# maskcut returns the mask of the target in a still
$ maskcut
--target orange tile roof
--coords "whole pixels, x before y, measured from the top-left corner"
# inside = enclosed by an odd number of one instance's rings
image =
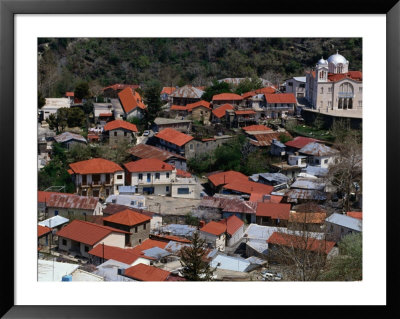
[[[229,104],[225,104],[217,108],[213,109],[212,113],[218,118],[225,116],[226,110],[232,110],[235,108],[231,105]]]
[[[250,196],[249,201],[254,202],[262,202],[263,200],[263,196],[266,194],[253,192]],[[275,203],[279,203],[282,201],[283,197],[284,196],[273,195],[269,195],[270,197],[270,201],[268,202]]]
[[[143,258],[150,259],[143,254],[133,250],[130,248],[122,248],[105,245],[100,244],[96,246],[88,252],[88,254],[109,260],[112,259],[129,265],[136,261],[139,258]]]
[[[234,181],[229,183],[223,186],[224,189],[228,189],[234,191],[247,194],[250,194],[254,192],[260,193],[269,194],[273,191],[273,187],[271,186],[258,183],[246,180],[236,180]]]
[[[141,281],[166,281],[170,274],[170,272],[151,266],[140,263],[136,265],[126,269],[124,275],[133,279]]]
[[[154,172],[167,171],[171,171],[175,168],[173,166],[158,159],[154,158],[150,158],[146,159],[141,159],[136,161],[132,161],[124,164],[125,168],[130,172]]]
[[[113,120],[115,121],[108,122],[104,127],[104,131],[108,131],[122,128],[133,132],[138,132],[136,125],[126,121],[122,120]]]
[[[67,97],[74,97],[74,92],[66,92],[65,95]]]
[[[170,108],[170,110],[175,111],[173,110],[178,111],[187,111],[187,107],[186,106],[176,105],[172,105]]]
[[[260,134],[252,134],[252,139],[250,139],[250,143],[256,146],[262,147],[265,146],[270,146],[272,143],[274,139],[279,140],[279,138],[282,134],[287,136],[291,139],[291,136],[289,132],[284,132],[266,131],[264,135],[264,133]],[[248,133],[250,134],[253,132],[249,131]],[[256,140],[253,139],[254,137]]]
[[[235,111],[235,114],[238,115],[246,115],[255,114],[255,111],[251,110],[238,110],[240,111]]]
[[[200,231],[215,235],[216,236],[218,236],[226,232],[226,225],[222,223],[213,221],[212,221],[208,223],[204,226],[205,227],[200,228]]]
[[[264,125],[249,125],[251,126],[242,127],[243,130],[248,131],[271,131],[272,129]]]
[[[118,96],[124,109],[125,113],[130,113],[130,112],[138,107],[143,110],[147,108],[145,106],[139,93],[135,91],[131,90],[133,89],[129,87],[118,93]]]
[[[278,90],[274,87],[270,86],[271,87],[266,87],[259,89],[255,90],[255,93],[260,94],[273,94]]]
[[[163,249],[165,248],[168,243],[168,242],[158,240],[150,239],[145,239],[141,244],[136,246],[132,248],[131,249],[137,252],[141,252],[148,249],[156,247]]]
[[[174,153],[158,148],[157,147],[145,144],[139,144],[135,146],[128,150],[129,153],[136,157],[141,159],[148,158],[156,158],[160,160],[165,161],[171,158],[171,157],[186,161],[184,157]]]
[[[103,218],[103,221],[105,221],[128,226],[132,226],[140,224],[151,220],[151,217],[135,212],[129,209],[126,209],[110,216]]]
[[[176,87],[163,87],[163,88],[160,94],[168,94],[168,95],[172,93],[176,90]]]
[[[168,128],[164,129],[156,135],[155,136],[166,141],[176,145],[178,146],[182,146],[193,139],[193,137],[180,132],[171,128]]]
[[[39,238],[51,232],[51,229],[45,226],[38,225],[37,227],[38,227],[37,231],[38,237]]]
[[[110,173],[114,173],[118,171],[123,171],[123,169],[117,164],[111,161],[105,159],[99,158],[95,158],[93,159],[87,160],[73,163],[69,164],[70,168],[72,169],[75,174],[93,174]]]
[[[244,224],[243,220],[242,220],[235,215],[233,215],[219,222],[227,224],[226,225],[226,231],[230,236],[234,235],[237,230],[244,225]]]
[[[347,73],[337,74],[329,73],[328,76],[328,80],[334,82],[336,82],[346,78],[349,78],[358,81],[362,81],[362,72],[360,71],[350,71]]]
[[[188,111],[190,112],[195,108],[200,107],[204,107],[208,109],[211,109],[210,104],[209,102],[202,100],[197,102],[189,104],[186,105]]]
[[[289,217],[289,222],[294,223],[316,224],[322,224],[325,222],[326,216],[327,218],[326,213],[320,212],[309,213],[303,212],[297,212],[291,211]]]
[[[122,90],[126,88],[136,89],[139,88],[139,85],[123,84],[114,84],[107,87],[103,88],[103,92],[104,91],[108,89],[117,90]]]
[[[182,177],[190,178],[192,176],[191,173],[188,172],[183,170],[177,169],[177,171],[176,175]]]
[[[362,212],[347,212],[347,216],[352,217],[357,219],[362,220]]]
[[[249,92],[243,93],[242,95],[243,99],[244,99],[255,96],[257,93],[254,92],[256,91],[251,91]]]
[[[174,241],[184,243],[191,243],[191,241],[190,240],[186,238],[173,235],[158,235],[163,237],[171,241]]]
[[[248,177],[240,172],[234,171],[230,171],[222,172],[213,174],[208,176],[208,180],[216,187],[222,185],[233,182],[233,181],[238,180],[242,180],[247,181]]]
[[[300,149],[309,144],[314,142],[318,142],[320,141],[312,138],[305,137],[299,136],[297,137],[296,137],[292,140],[285,143],[285,145],[291,147]]]
[[[214,95],[212,98],[213,101],[217,101],[232,100],[242,100],[243,98],[243,97],[237,94],[231,93],[222,93],[220,94]]]
[[[276,203],[264,202],[259,202],[257,206],[256,215],[256,216],[269,217],[273,219],[288,220],[289,220],[290,211],[291,205],[289,204]]]
[[[315,239],[316,238],[308,238],[306,244],[303,237],[294,235],[287,234],[275,232],[267,240],[268,244],[282,245],[284,246],[291,247],[299,249],[305,249],[310,251],[323,252],[327,254],[331,251],[335,244],[335,242]]]
[[[274,94],[265,94],[265,96],[267,103],[284,103],[293,104],[297,103],[297,101],[295,95],[292,93],[278,93]]]
[[[64,227],[59,231],[57,232],[57,236],[66,238],[92,246],[110,234],[114,232],[126,234],[130,233],[121,230],[109,227],[87,222],[80,220],[73,220],[71,223]]]

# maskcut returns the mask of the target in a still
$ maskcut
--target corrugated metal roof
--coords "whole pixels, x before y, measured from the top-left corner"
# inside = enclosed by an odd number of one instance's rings
[[[250,262],[245,259],[241,258],[228,256],[226,255],[218,254],[211,262],[211,267],[216,267],[222,269],[228,270],[235,271],[245,272],[251,264]]]
[[[99,197],[89,197],[76,195],[52,194],[49,198],[46,205],[47,207],[62,208],[78,209],[89,210],[94,210],[99,202]]]
[[[38,223],[39,225],[51,228],[54,228],[66,223],[70,220],[66,218],[59,215],[57,215],[55,216],[45,220]]]
[[[145,256],[153,258],[157,260],[166,256],[169,256],[171,253],[164,249],[162,249],[158,247],[152,247],[152,248],[145,250],[141,251],[143,252]]]
[[[276,182],[281,184],[286,183],[291,179],[287,177],[287,176],[281,173],[260,173],[259,176],[260,177],[265,180],[269,182]]]
[[[197,229],[196,227],[187,225],[175,224],[168,224],[170,225],[162,226],[160,229],[161,233],[169,233],[173,235],[182,236],[192,236],[193,234]]]
[[[268,243],[265,241],[250,240],[245,244],[248,245],[248,246],[256,251],[261,254],[267,255],[268,251]]]
[[[318,190],[323,191],[325,188],[326,184],[320,180],[311,179],[301,178],[297,178],[297,179],[290,187],[292,188],[303,189]]]
[[[316,166],[310,166],[310,165],[305,168],[302,169],[302,171],[308,174],[319,177],[323,177],[327,175],[328,174],[328,170],[329,169]]]
[[[54,137],[55,141],[59,143],[62,143],[67,142],[73,140],[79,141],[85,143],[87,143],[86,139],[82,136],[81,135],[69,132],[64,132]]]
[[[179,242],[174,241],[170,241],[165,247],[165,251],[166,250],[174,254],[178,253],[182,248],[190,246],[191,245]]]
[[[339,225],[347,228],[355,230],[361,232],[362,230],[362,222],[358,219],[341,214],[335,213],[327,218],[326,217],[326,222]]]
[[[297,199],[310,200],[320,200],[322,201],[327,199],[327,198],[326,194],[320,191],[315,190],[297,189],[292,189],[287,192],[286,192],[284,196],[287,197],[287,201],[290,202],[296,201]]]
[[[257,257],[253,256],[250,257],[246,259],[246,260],[250,262],[251,264],[262,265],[267,262],[267,261]]]
[[[314,142],[308,144],[299,150],[299,153],[315,156],[330,156],[334,155],[338,153],[338,151],[323,144],[322,144]]]
[[[126,269],[130,267],[130,265],[110,259],[98,266],[96,271],[94,271],[94,273],[103,277],[105,281],[134,281],[134,280],[124,276],[118,275],[118,269]]]
[[[192,98],[196,99],[196,98],[200,99],[204,92],[205,91],[200,90],[197,88],[190,85],[186,85],[178,89],[171,94],[170,93],[170,97]]]
[[[147,158],[154,158],[158,159],[162,161],[165,161],[170,158],[178,158],[178,159],[186,161],[186,159],[182,156],[170,152],[150,145],[144,144],[139,144],[132,148],[127,151],[134,156],[135,156],[142,159]]]

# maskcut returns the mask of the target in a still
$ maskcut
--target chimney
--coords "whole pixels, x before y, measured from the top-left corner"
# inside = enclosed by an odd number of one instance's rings
[[[199,223],[199,227],[201,228],[205,226],[205,221],[204,220],[200,220]]]

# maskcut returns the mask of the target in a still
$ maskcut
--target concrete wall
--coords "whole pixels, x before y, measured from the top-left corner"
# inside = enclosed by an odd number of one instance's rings
[[[94,210],[73,209],[75,208],[70,209],[62,208],[49,207],[47,211],[47,216],[45,217],[49,218],[55,216],[55,211],[58,211],[58,215],[68,218],[75,217],[80,217],[84,218],[84,213],[86,213],[86,215],[102,215],[102,207],[100,203],[99,202]]]
[[[192,183],[190,184],[177,184],[173,183],[172,186],[172,187],[171,197],[178,198],[197,198],[196,190],[197,184]],[[189,190],[189,194],[179,194],[177,190],[181,188],[188,188]]]
[[[138,107],[135,108],[135,109],[128,114],[126,115],[127,119],[133,118],[137,118],[142,119],[144,116],[144,111]]]
[[[194,108],[190,114],[192,119],[198,121],[204,121],[204,124],[209,124],[210,122],[211,110],[207,108],[203,107],[196,107],[198,108]]]
[[[149,238],[150,231],[151,225],[150,226],[150,221],[131,227],[124,225],[119,224],[106,221],[104,221],[104,225],[125,231],[127,231],[131,233],[129,236],[129,242],[131,247],[138,245],[144,241],[145,239]],[[125,234],[124,236],[124,246],[125,244]]]
[[[227,240],[227,246],[231,246],[235,244],[243,237],[244,231],[244,225],[242,225],[233,235],[232,237]]]
[[[223,144],[227,143],[231,140],[231,136],[226,138],[218,138],[211,140],[206,141],[192,140],[185,144],[185,157],[188,159],[195,157],[200,156],[203,154],[211,152],[222,145]]]
[[[125,173],[122,169],[122,171],[118,171],[114,173],[104,173],[100,174],[100,179],[96,186],[95,186],[90,189],[93,179],[91,174],[86,174],[86,183],[84,184],[82,183],[83,177],[79,174],[75,175],[76,193],[82,196],[93,196],[93,190],[99,190],[99,196],[105,197],[112,194],[118,194],[118,186],[122,186],[125,185]],[[109,175],[109,182],[106,182],[106,175]],[[104,184],[101,188],[101,184]]]
[[[203,238],[207,243],[211,243],[213,246],[221,251],[224,251],[225,249],[225,242],[226,238],[225,234],[221,234],[219,237],[208,233],[201,231],[199,233],[202,239]]]
[[[347,228],[346,227],[335,224],[329,223],[330,222],[325,222],[326,224],[327,240],[330,240],[338,242],[342,238],[347,235],[353,233],[358,233],[358,231]]]
[[[135,133],[132,132],[128,130],[122,129],[116,129],[108,132],[109,143],[110,145],[114,145],[122,142],[125,141],[129,143],[131,143]]]

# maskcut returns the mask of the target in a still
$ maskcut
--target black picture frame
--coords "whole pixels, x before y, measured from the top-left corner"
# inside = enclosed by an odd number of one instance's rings
[[[0,313],[5,318],[113,318],[143,318],[172,317],[225,317],[228,313],[236,317],[263,313],[267,316],[284,314],[302,316],[316,315],[334,317],[342,316],[351,317],[370,314],[374,316],[394,317],[399,315],[396,288],[399,281],[394,272],[394,264],[396,248],[395,226],[399,225],[396,203],[396,179],[399,175],[400,152],[397,147],[400,134],[400,92],[399,88],[400,56],[400,4],[398,0],[384,1],[366,1],[358,0],[350,1],[336,0],[333,4],[315,0],[282,4],[278,1],[247,1],[243,3],[208,1],[195,2],[176,0],[165,1],[159,0],[139,0],[135,1],[119,0],[54,0],[50,1],[36,0],[0,0],[0,145],[2,150],[0,175],[1,193],[3,199],[1,222],[3,226],[0,234],[3,245],[0,267],[1,306]],[[325,14],[385,14],[387,19],[386,39],[387,43],[387,118],[386,147],[387,205],[387,306],[367,307],[321,306],[311,309],[307,307],[271,307],[264,309],[260,306],[247,307],[183,306],[14,306],[14,248],[12,244],[14,240],[14,194],[14,105],[14,18],[15,14],[58,14],[56,13],[71,14],[231,14]]]

